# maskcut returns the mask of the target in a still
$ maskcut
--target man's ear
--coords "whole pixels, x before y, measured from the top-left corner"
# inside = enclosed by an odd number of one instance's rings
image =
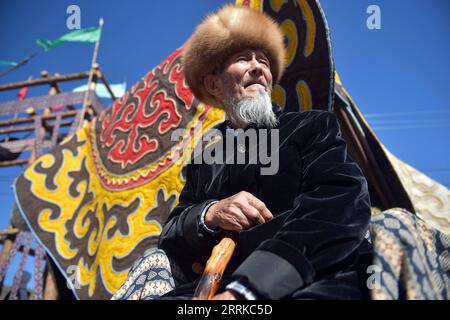
[[[203,84],[209,94],[213,95],[215,97],[220,97],[221,95],[221,90],[218,84],[219,79],[217,75],[213,74],[207,74],[203,79]]]

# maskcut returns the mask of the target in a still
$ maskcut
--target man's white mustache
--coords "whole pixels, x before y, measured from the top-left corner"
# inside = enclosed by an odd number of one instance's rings
[[[275,114],[273,113],[271,99],[268,93],[264,90],[260,88],[260,94],[256,96],[248,97],[244,98],[237,102],[234,108],[236,114],[240,119],[243,122],[247,124],[254,124],[260,127],[274,128],[277,124],[277,120]]]
[[[267,88],[267,84],[263,81],[259,79],[251,79],[245,82],[244,83],[244,88],[246,88],[254,84],[258,84],[262,86],[266,89]]]

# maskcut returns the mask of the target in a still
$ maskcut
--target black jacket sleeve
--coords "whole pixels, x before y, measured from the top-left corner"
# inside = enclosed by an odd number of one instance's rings
[[[196,196],[195,182],[198,181],[198,166],[193,164],[188,164],[186,168],[186,183],[180,195],[178,204],[172,211],[161,233],[159,241],[159,248],[163,249],[171,260],[186,271],[191,269],[191,265],[198,257],[209,257],[213,247],[220,240],[222,233],[218,232],[212,233],[204,231],[200,226],[200,218],[201,214],[206,207],[212,203],[216,199],[209,199],[205,201]]]
[[[233,274],[233,278],[247,284],[251,289],[262,298],[279,299],[289,295],[313,282],[318,274],[326,273],[346,261],[357,249],[364,239],[370,218],[370,202],[367,183],[359,167],[347,155],[345,142],[341,136],[338,123],[334,114],[328,112],[312,113],[306,123],[302,121],[295,131],[304,132],[296,139],[302,162],[302,184],[301,189],[294,203],[294,209],[287,213],[284,223],[274,236],[261,243],[241,264]]]

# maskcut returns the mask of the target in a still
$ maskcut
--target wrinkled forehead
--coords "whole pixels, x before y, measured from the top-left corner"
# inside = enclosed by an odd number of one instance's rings
[[[241,50],[240,50],[236,52],[229,57],[226,62],[240,56],[251,56],[254,54],[255,54],[256,58],[264,58],[268,60],[268,57],[264,50],[260,49],[256,49],[249,48]]]
[[[220,73],[224,71],[227,67],[235,61],[238,57],[243,56],[249,57],[255,54],[256,59],[264,58],[265,59],[270,62],[270,58],[269,60],[268,55],[263,49],[249,48],[245,48],[247,49],[242,49],[233,53],[226,58],[225,59],[214,71]]]

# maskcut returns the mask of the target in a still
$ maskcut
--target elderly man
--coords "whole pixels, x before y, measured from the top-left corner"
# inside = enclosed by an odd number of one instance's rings
[[[158,256],[167,257],[170,264],[167,270],[175,279],[176,287],[161,298],[191,298],[206,261],[226,230],[238,233],[237,247],[226,270],[216,299],[358,299],[366,297],[358,273],[362,248],[370,247],[365,239],[370,215],[370,203],[366,180],[358,166],[348,155],[335,116],[329,112],[284,113],[270,103],[272,86],[283,75],[285,52],[282,32],[277,24],[266,15],[249,9],[226,6],[200,24],[185,46],[182,60],[187,83],[197,98],[203,102],[223,108],[228,119],[217,127],[223,139],[237,139],[240,133],[270,129],[267,137],[258,135],[257,145],[225,143],[213,152],[221,154],[226,161],[215,163],[194,162],[186,167],[186,184],[180,195],[178,205],[171,213],[161,233]],[[279,160],[276,172],[265,175],[261,173],[262,164],[260,160],[235,163],[237,153],[244,153],[249,160],[253,149],[265,144]],[[132,268],[129,277],[137,278],[136,272],[143,259]]]

